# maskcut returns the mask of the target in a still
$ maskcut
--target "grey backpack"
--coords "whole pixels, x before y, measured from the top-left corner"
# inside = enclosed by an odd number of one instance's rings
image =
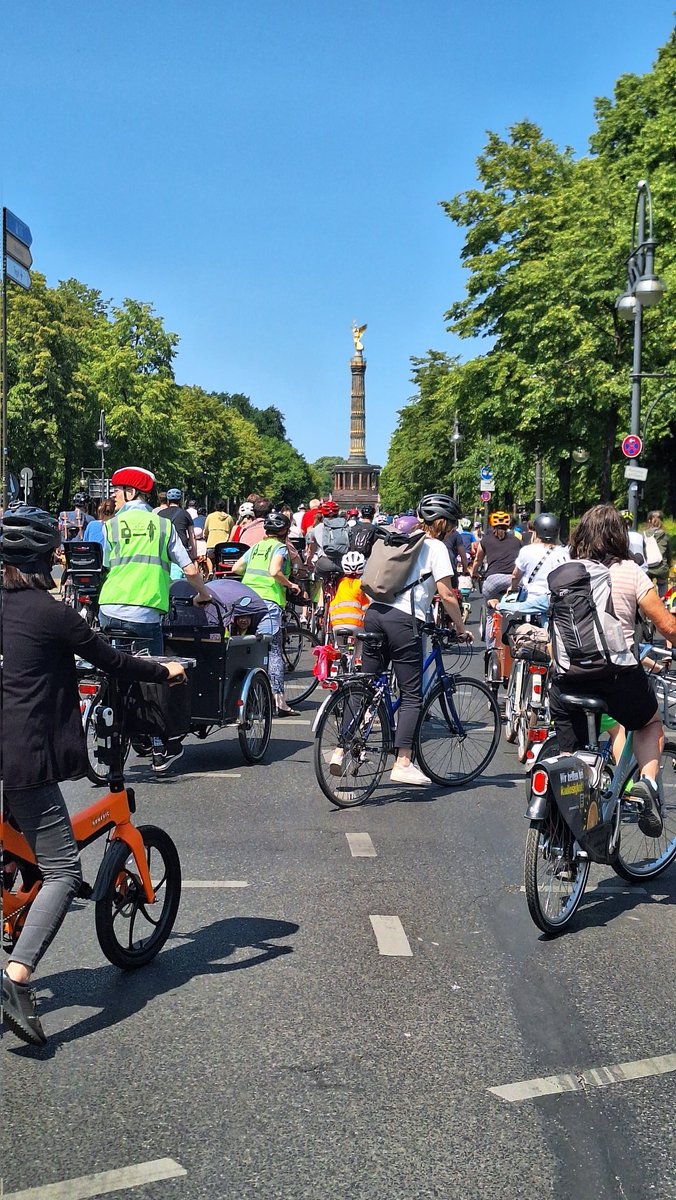
[[[407,581],[420,555],[426,535],[423,530],[416,530],[409,536],[393,531],[382,532],[380,528],[376,537],[361,580],[363,590],[373,600],[391,604],[405,591],[413,588],[420,582],[422,577],[407,585]]]
[[[323,518],[323,538],[322,553],[336,560],[349,551],[350,539],[350,530],[344,517]]]

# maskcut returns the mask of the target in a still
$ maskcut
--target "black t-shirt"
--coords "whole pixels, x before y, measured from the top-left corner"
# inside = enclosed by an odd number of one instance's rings
[[[369,522],[358,522],[350,529],[350,551],[360,551],[367,558],[369,557],[377,532],[377,527]]]
[[[172,505],[160,509],[157,515],[169,519],[176,530],[178,536],[184,547],[189,550],[190,548],[190,540],[189,531],[194,525],[193,519],[187,511],[179,506]]]
[[[512,533],[508,532],[504,539],[498,538],[490,529],[482,538],[480,543],[485,555],[486,577],[497,575],[511,575],[522,544]]]
[[[458,583],[457,566],[458,556],[460,549],[465,550],[463,539],[460,531],[456,528],[449,532],[444,539],[444,543],[448,550],[453,569],[452,586],[457,587]]]

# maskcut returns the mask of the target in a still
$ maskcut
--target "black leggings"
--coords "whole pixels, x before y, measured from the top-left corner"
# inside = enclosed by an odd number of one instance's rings
[[[396,750],[411,750],[422,702],[422,644],[414,629],[412,616],[389,605],[373,602],[366,611],[364,627],[366,632],[381,634],[384,639],[383,649],[375,652],[365,644],[363,656],[363,673],[376,674],[383,671],[391,662],[400,689],[401,703],[398,713],[395,741]]]
[[[82,881],[82,874],[78,849],[74,839],[70,819],[59,786],[53,783],[28,789],[8,792],[5,797],[10,812],[34,853],[44,881],[36,899],[29,910],[21,933],[14,948],[8,957],[33,971],[57,932]]]

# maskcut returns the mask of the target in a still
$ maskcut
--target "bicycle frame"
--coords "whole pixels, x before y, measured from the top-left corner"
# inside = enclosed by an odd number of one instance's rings
[[[423,678],[430,666],[434,665],[434,670],[429,683],[424,692],[423,699],[429,694],[430,690],[438,680],[443,684],[445,697],[450,705],[450,715],[453,721],[457,732],[460,737],[466,737],[465,730],[458,715],[452,698],[455,688],[453,677],[446,672],[440,647],[437,641],[433,641],[431,650],[423,662],[421,674]],[[386,707],[391,734],[395,733],[395,717],[401,705],[401,697],[392,698],[387,670],[376,676],[367,676],[376,694],[383,699]]]

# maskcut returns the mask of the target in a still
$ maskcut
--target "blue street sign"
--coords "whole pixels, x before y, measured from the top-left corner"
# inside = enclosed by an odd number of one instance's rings
[[[31,286],[31,277],[29,272],[12,258],[8,254],[6,257],[6,274],[24,289],[29,290]]]
[[[10,210],[5,208],[4,210],[5,218],[5,227],[10,233],[26,246],[32,245],[32,235],[29,227],[14,214]]]
[[[493,477],[493,471],[487,464],[481,468],[480,473],[480,477],[484,480],[491,480]]]

